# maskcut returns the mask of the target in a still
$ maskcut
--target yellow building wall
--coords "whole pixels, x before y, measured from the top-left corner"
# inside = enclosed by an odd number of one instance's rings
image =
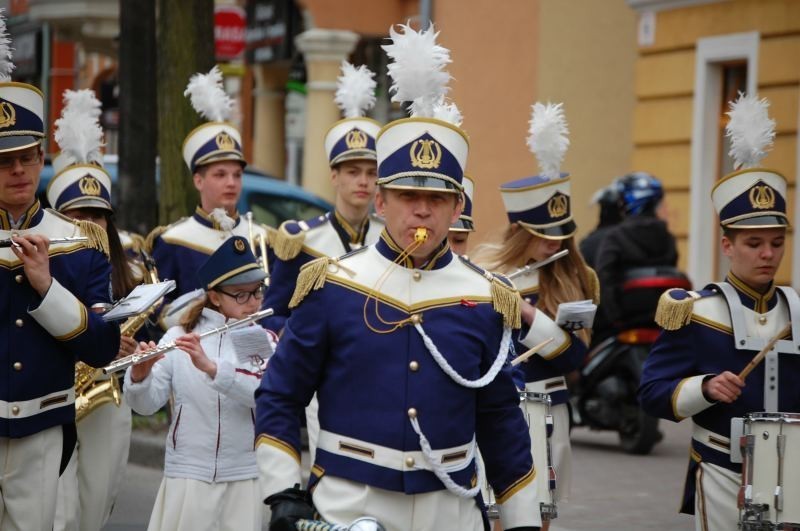
[[[469,242],[474,245],[504,227],[507,221],[498,189],[501,183],[539,173],[536,159],[528,150],[526,143],[531,106],[536,101],[564,102],[571,143],[562,168],[572,176],[572,203],[580,237],[596,226],[597,210],[588,204],[593,192],[630,169],[634,78],[636,16],[623,0],[570,0],[504,0],[500,3],[477,0],[435,0],[433,17],[443,45],[451,49],[453,61],[449,71],[453,74],[452,97],[464,114],[464,128],[471,138],[468,172],[476,177],[475,219],[477,230]]]
[[[656,16],[654,45],[639,48],[634,82],[636,102],[634,113],[632,167],[647,169],[662,179],[665,185],[670,213],[670,227],[678,238],[681,253],[680,266],[685,269],[687,265],[688,233],[691,214],[688,210],[690,191],[690,160],[696,43],[699,38],[755,31],[760,33],[758,84],[759,95],[771,100],[770,114],[776,121],[777,136],[773,150],[764,161],[764,165],[782,172],[789,181],[789,217],[793,220],[796,167],[798,154],[797,133],[800,91],[800,0],[731,0],[659,12]],[[785,258],[777,276],[778,283],[790,284],[792,242],[788,240]]]

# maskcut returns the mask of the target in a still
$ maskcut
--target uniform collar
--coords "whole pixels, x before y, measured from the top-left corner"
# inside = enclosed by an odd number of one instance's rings
[[[356,227],[351,226],[347,221],[338,211],[334,210],[333,214],[328,216],[335,227],[338,226],[349,238],[349,243],[363,245],[369,226],[369,216],[367,215],[361,223]]]
[[[210,308],[206,307],[202,311],[202,315],[206,322],[207,326],[210,328],[217,328],[223,326],[227,320],[225,316],[219,312]]]
[[[778,301],[774,282],[770,283],[769,289],[763,294],[758,292],[749,286],[729,271],[726,280],[736,291],[743,305],[757,313],[765,313],[774,308]]]
[[[205,211],[199,206],[197,206],[193,216],[196,221],[202,225],[217,230],[222,230],[219,224],[212,218],[210,214]],[[237,212],[235,212],[232,217],[235,221],[234,226],[235,227],[240,223],[241,219]]]
[[[451,262],[453,256],[446,237],[429,259],[424,264],[418,268],[414,267],[411,257],[406,257],[403,261],[398,263],[404,267],[411,269],[434,270],[443,268]],[[404,250],[398,245],[397,245],[388,233],[386,229],[384,229],[375,245],[376,250],[383,256],[391,261],[395,262]]]
[[[12,226],[12,218],[9,212],[0,208],[0,229],[5,230],[27,229],[38,224],[42,219],[44,212],[40,204],[38,199],[25,211],[20,220],[13,220],[18,226]]]

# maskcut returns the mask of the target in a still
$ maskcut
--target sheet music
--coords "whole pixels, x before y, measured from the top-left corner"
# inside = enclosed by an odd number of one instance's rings
[[[597,307],[590,299],[586,300],[562,303],[558,307],[555,323],[566,330],[574,331],[592,328],[594,318],[596,313]]]
[[[112,309],[103,315],[103,319],[108,322],[121,320],[142,313],[152,306],[166,294],[175,289],[175,281],[171,280],[168,280],[153,284],[139,284],[128,296],[116,303]]]

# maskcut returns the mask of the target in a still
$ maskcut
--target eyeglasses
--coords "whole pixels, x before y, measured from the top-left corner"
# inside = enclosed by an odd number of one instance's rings
[[[16,161],[18,160],[22,166],[31,166],[39,163],[41,159],[39,150],[34,152],[27,153],[17,156],[4,156],[0,157],[0,169],[10,169],[14,167]]]
[[[256,300],[260,300],[264,298],[265,285],[260,285],[252,291],[241,291],[236,293],[232,293],[225,291],[222,289],[217,289],[217,291],[232,298],[236,300],[236,303],[243,304],[249,301],[251,297],[255,298]]]

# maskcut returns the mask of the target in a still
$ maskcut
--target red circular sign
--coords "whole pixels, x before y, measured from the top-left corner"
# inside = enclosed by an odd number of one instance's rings
[[[244,51],[245,45],[246,15],[245,10],[236,6],[220,6],[215,8],[214,23],[215,49],[215,53],[217,60],[227,61],[238,59]]]

